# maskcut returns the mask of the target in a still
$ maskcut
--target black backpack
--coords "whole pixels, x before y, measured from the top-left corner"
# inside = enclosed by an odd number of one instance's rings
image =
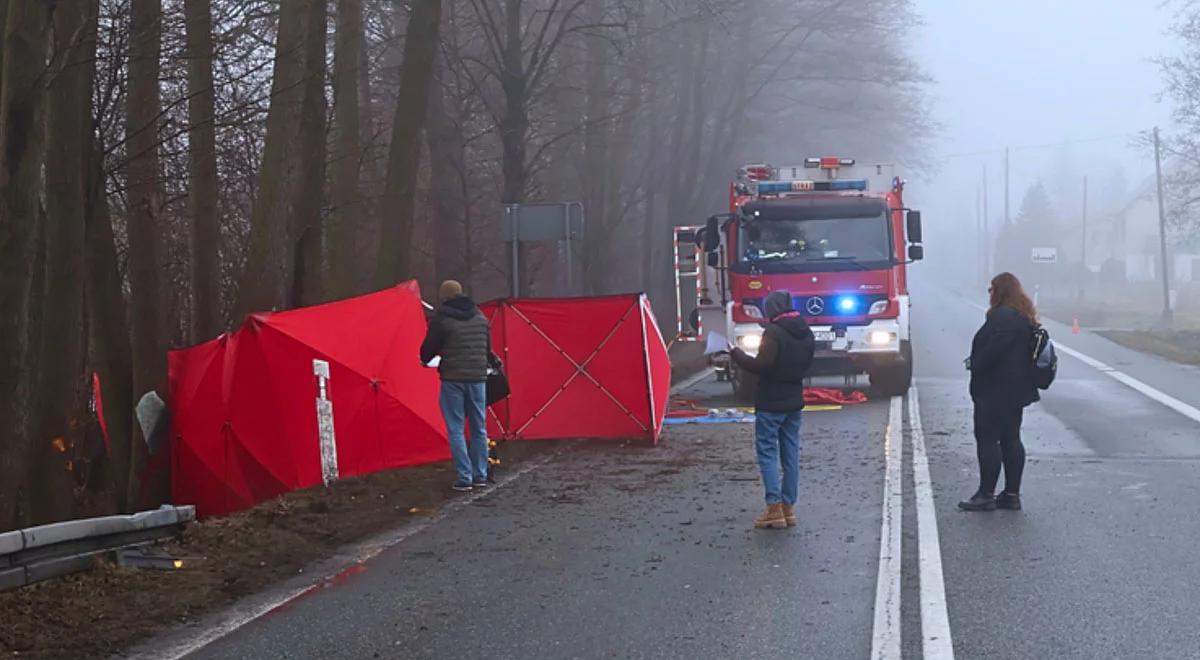
[[[1031,349],[1033,365],[1033,380],[1037,388],[1041,390],[1047,390],[1055,380],[1058,364],[1058,360],[1054,345],[1047,330],[1043,326],[1038,326],[1034,329]]]

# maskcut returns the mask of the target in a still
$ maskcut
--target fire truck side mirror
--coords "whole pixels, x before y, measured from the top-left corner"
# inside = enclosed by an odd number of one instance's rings
[[[718,217],[714,216],[709,218],[703,231],[703,248],[706,253],[714,253],[720,248],[720,222]]]
[[[907,235],[909,243],[922,244],[922,235],[921,212],[916,210],[911,210],[907,212]]]
[[[708,253],[707,260],[707,265],[712,268],[718,268],[720,264],[720,256],[717,251],[713,251]]]
[[[908,256],[910,261],[920,261],[924,258],[923,246],[918,244],[919,245],[910,245],[908,249]]]

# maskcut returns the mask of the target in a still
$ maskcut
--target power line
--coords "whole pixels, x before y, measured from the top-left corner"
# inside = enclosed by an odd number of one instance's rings
[[[1020,151],[1040,149],[1106,141],[1124,138],[1130,138],[1149,135],[1150,129],[1140,131],[1109,135],[1096,137],[1062,141],[1053,143],[1020,145],[1009,147],[1009,151]],[[1000,147],[991,149],[940,156],[941,159],[960,158],[989,155],[1002,155],[1007,148]]]

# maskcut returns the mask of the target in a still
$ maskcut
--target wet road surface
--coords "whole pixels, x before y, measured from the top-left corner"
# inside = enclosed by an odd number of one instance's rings
[[[673,426],[657,448],[596,442],[573,443],[549,462],[451,514],[324,588],[243,626],[188,656],[198,658],[854,658],[1200,658],[1200,603],[1194,585],[1200,582],[1200,523],[1192,510],[1200,487],[1200,423],[1145,391],[1163,393],[1186,405],[1200,406],[1198,372],[1051,325],[1055,338],[1085,359],[1064,355],[1055,387],[1025,417],[1028,453],[1023,512],[959,513],[954,504],[974,490],[977,478],[963,358],[982,313],[957,294],[931,291],[913,312],[918,383],[907,398],[806,413],[803,430],[800,525],[787,531],[754,531],[749,522],[763,507],[749,424]],[[678,395],[726,406],[727,384],[706,381]],[[928,455],[929,483],[914,473],[914,444],[922,439]],[[897,484],[885,490],[889,448]],[[914,395],[921,414],[912,419]]]

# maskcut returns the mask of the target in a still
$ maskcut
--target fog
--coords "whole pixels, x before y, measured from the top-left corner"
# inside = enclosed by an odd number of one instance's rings
[[[1097,215],[1116,204],[1154,172],[1153,152],[1138,142],[1137,134],[1158,125],[1168,134],[1171,128],[1171,103],[1159,99],[1164,79],[1154,59],[1170,53],[1176,45],[1167,32],[1175,13],[1154,0],[971,0],[917,0],[916,8],[925,23],[911,35],[914,58],[934,80],[929,101],[941,131],[934,145],[929,172],[913,177],[910,199],[926,211],[931,265],[960,270],[970,266],[969,254],[950,241],[962,241],[964,228],[976,231],[976,202],[984,167],[988,167],[990,226],[993,238],[1004,219],[1003,175],[1005,146],[1011,147],[1011,216],[1016,216],[1026,190],[1038,180],[1044,182],[1056,208],[1060,225],[1077,220],[1082,212],[1083,176],[1090,177],[1090,210]]]

